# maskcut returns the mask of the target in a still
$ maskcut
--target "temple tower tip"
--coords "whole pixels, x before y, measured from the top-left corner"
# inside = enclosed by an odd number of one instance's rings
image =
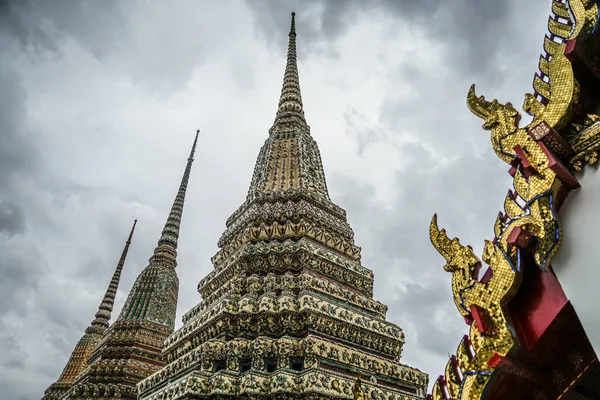
[[[292,12],[291,15],[291,23],[289,35],[294,35],[296,34],[295,27],[295,12]]]

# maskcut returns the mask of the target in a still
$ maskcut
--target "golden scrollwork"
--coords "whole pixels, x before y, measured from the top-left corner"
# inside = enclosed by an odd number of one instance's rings
[[[529,114],[534,116],[532,127],[543,120],[557,130],[562,129],[569,122],[572,115],[572,109],[578,104],[579,84],[576,79],[569,59],[566,54],[568,42],[582,33],[588,33],[592,28],[598,12],[598,4],[589,4],[587,8],[583,0],[572,0],[565,3],[555,0],[552,4],[552,9],[555,15],[569,22],[561,22],[557,19],[549,18],[549,34],[544,39],[544,46],[545,54],[540,57],[539,65],[540,73],[534,77],[534,89],[541,99],[532,94],[526,94],[522,108]]]
[[[535,243],[534,257],[538,266],[544,269],[560,246],[561,233],[555,214],[557,195],[563,184],[549,165],[549,160],[547,155],[536,141],[528,134],[528,127],[519,128],[517,124],[521,116],[510,103],[502,104],[495,100],[489,102],[482,96],[477,98],[473,84],[469,90],[468,101],[469,108],[478,116],[484,120],[483,129],[491,131],[492,144],[498,157],[512,165],[517,159],[521,166],[515,170],[513,184],[515,191],[508,194],[504,202],[506,216],[509,222],[498,236],[506,254],[510,254],[506,241],[511,231],[518,227],[536,238]],[[523,208],[517,198],[521,199],[526,209]]]
[[[439,230],[436,216],[433,216],[430,228],[430,237],[434,246],[446,260],[445,270],[452,273],[452,288],[455,305],[463,317],[472,318],[472,306],[477,306],[482,312],[480,320],[471,324],[470,335],[471,341],[477,350],[474,357],[460,349],[464,344],[459,345],[459,352],[462,356],[459,362],[464,377],[462,387],[463,398],[469,398],[471,392],[475,393],[479,390],[482,381],[492,372],[487,362],[497,351],[505,355],[513,344],[511,333],[507,328],[507,318],[500,307],[512,293],[517,276],[513,271],[514,258],[504,256],[498,257],[502,249],[500,244],[496,245],[486,240],[483,260],[490,265],[494,275],[487,283],[477,281],[477,272],[481,263],[470,247],[461,245],[457,238],[449,239],[444,230]],[[450,391],[456,393],[460,392],[458,381],[450,366],[446,367],[446,385]],[[434,384],[434,399],[443,397],[436,397],[436,393],[442,394],[439,381]],[[485,339],[481,331],[487,327]]]

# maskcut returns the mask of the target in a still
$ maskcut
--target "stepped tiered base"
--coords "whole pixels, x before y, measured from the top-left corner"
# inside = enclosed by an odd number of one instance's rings
[[[168,365],[139,384],[140,400],[170,400],[184,398],[298,398],[315,399],[352,398],[352,386],[359,373],[367,378],[363,388],[373,399],[423,399],[427,386],[427,375],[399,363],[405,336],[399,327],[385,320],[386,307],[372,298],[372,273],[357,261],[336,253],[308,238],[304,237],[296,241],[288,239],[282,243],[244,243],[199,284],[199,291],[206,294],[204,301],[184,315],[184,326],[165,340],[163,355]]]
[[[135,320],[121,320],[112,325],[106,333],[89,360],[89,366],[62,399],[69,400],[99,399],[108,398],[114,400],[137,399],[137,393],[136,384],[144,378],[156,372],[165,365],[161,353],[164,340],[172,330],[161,325],[145,321]]]
[[[139,383],[140,399],[149,400],[170,400],[188,398],[258,398],[291,398],[314,399],[351,398],[353,385],[359,372],[370,378],[363,388],[370,398],[383,399],[421,399],[426,391],[427,376],[419,371],[390,360],[366,353],[311,334],[304,338],[294,338],[287,336],[276,339],[260,337],[253,340],[239,339],[228,341],[213,339],[194,349],[189,347],[187,352],[159,372]]]

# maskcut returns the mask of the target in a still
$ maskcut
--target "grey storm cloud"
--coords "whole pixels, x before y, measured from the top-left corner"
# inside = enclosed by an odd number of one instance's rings
[[[89,1],[79,1],[69,0],[58,2],[48,2],[32,0],[3,0],[0,4],[0,17],[2,21],[2,31],[9,35],[23,48],[39,52],[58,52],[61,41],[68,37],[72,37],[85,44],[95,57],[102,58],[115,47],[118,38],[123,35],[126,27],[124,17],[128,3],[108,0],[101,3]]]
[[[438,212],[440,225],[479,251],[492,232],[492,225],[510,183],[507,168],[490,150],[489,135],[464,105],[468,86],[475,81],[480,94],[519,104],[530,87],[546,27],[550,1],[490,0],[409,1],[307,0],[272,1],[162,2],[0,0],[0,311],[0,397],[21,400],[39,399],[44,389],[57,378],[72,349],[91,319],[108,283],[134,217],[139,220],[117,298],[115,318],[130,286],[150,255],[176,191],[195,129],[202,130],[184,213],[179,252],[180,298],[178,316],[200,301],[195,285],[212,268],[210,261],[227,217],[243,202],[255,160],[274,115],[284,64],[290,11],[296,11],[300,76],[307,118],[320,147],[332,200],[346,209],[365,263],[375,274],[375,297],[389,306],[388,318],[402,326],[408,338],[402,360],[437,377],[467,328],[451,302],[450,276],[441,269],[443,260],[429,243],[428,228],[433,213]]]
[[[446,44],[453,55],[447,62],[460,64],[462,74],[476,75],[494,67],[496,43],[507,39],[507,29],[515,26],[515,15],[510,11],[514,1],[474,0],[449,0],[445,1],[429,0],[375,0],[366,2],[358,0],[296,0],[279,3],[267,0],[249,1],[254,10],[260,27],[268,37],[273,38],[276,31],[283,31],[287,28],[285,19],[280,18],[292,9],[298,10],[298,31],[305,37],[312,41],[327,41],[334,40],[351,28],[358,19],[368,15],[376,17],[379,12],[394,16],[400,23],[408,25],[412,30],[421,31],[434,40]]]
[[[36,164],[35,151],[27,139],[27,128],[25,123],[26,113],[23,105],[26,95],[20,84],[20,78],[17,72],[10,69],[0,62],[0,85],[2,92],[0,99],[0,230],[8,234],[22,232],[25,228],[24,210],[9,198],[4,188],[11,184],[16,175],[25,174],[33,170]]]

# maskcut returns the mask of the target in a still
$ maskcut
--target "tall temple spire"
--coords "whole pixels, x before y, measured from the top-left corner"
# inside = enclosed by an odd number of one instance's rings
[[[136,382],[163,367],[164,363],[161,353],[165,338],[173,332],[177,309],[179,282],[175,268],[180,227],[187,187],[199,134],[199,129],[196,134],[176,196],[159,239],[148,264],[137,277],[118,318],[107,330],[88,360],[89,367],[78,377],[68,396],[69,400],[93,399],[98,393],[113,400],[136,399]]]
[[[369,393],[372,398],[423,399],[428,376],[399,362],[405,338],[401,328],[385,319],[388,307],[373,299],[373,272],[363,265],[345,211],[329,198],[319,149],[305,121],[297,68],[295,16],[292,12],[286,68],[276,119],[260,151],[247,198],[228,220],[216,254],[212,259],[215,269],[198,283],[202,302],[183,316],[184,327],[174,331],[179,285],[176,269],[177,246],[186,190],[199,131],[196,136],[178,192],[153,255],[134,283],[117,321],[109,327],[87,361],[88,366],[61,400],[88,400],[101,398],[119,400],[257,398],[266,399],[291,398],[304,399],[325,398],[347,398],[358,374],[370,377],[359,392]]]
[[[250,202],[255,201],[265,195],[279,194],[289,196],[305,195],[311,197],[316,196],[325,201],[330,202],[320,154],[317,144],[311,136],[309,127],[305,118],[299,81],[296,46],[295,12],[292,14],[286,65],[278,108],[274,123],[269,131],[269,137],[259,153],[246,201],[238,211],[244,209]],[[235,218],[237,211],[227,222],[228,227]]]
[[[186,192],[200,130],[196,130],[196,134],[181,181],[178,191],[156,247],[149,261],[149,266],[138,276],[118,319],[146,319],[172,327],[174,323],[177,299],[178,282],[173,282],[178,278],[174,275],[169,277],[174,288],[168,288],[172,293],[167,293],[163,290],[158,290],[158,287],[166,284],[165,280],[157,279],[157,274],[152,272],[154,267],[169,268],[174,269],[177,265],[177,250],[181,222]],[[167,295],[172,309],[167,310],[163,307],[166,300],[158,299],[163,295]]]
[[[354,242],[353,232],[346,218],[346,212],[329,198],[319,149],[304,118],[297,68],[295,15],[292,14],[286,67],[277,115],[257,159],[251,184],[245,201],[226,222],[226,229],[218,243],[219,249],[211,260],[215,268],[197,284],[202,301],[183,316],[183,326],[164,341],[162,358],[168,365],[138,383],[138,400],[198,398],[207,399],[241,398],[348,399],[358,374],[368,377],[354,393],[359,397],[395,399],[423,399],[428,377],[419,371],[399,363],[404,340],[401,328],[385,319],[387,307],[373,298],[373,272],[361,264],[360,249]]]
[[[287,60],[279,103],[275,121],[277,122],[280,118],[293,116],[299,118],[305,122],[304,117],[303,105],[301,95],[297,63],[296,42],[295,17],[295,13],[292,11],[287,56]]]
[[[88,359],[105,331],[108,327],[119,283],[122,270],[125,262],[137,221],[135,220],[107,290],[103,298],[93,321],[86,329],[84,334],[75,347],[72,354],[58,380],[54,383],[45,391],[43,400],[53,400],[61,398],[64,393],[68,390],[76,379],[86,368]]]
[[[154,253],[156,255],[165,250],[171,252],[177,249],[183,207],[188,183],[198,138],[200,131],[197,129],[193,144],[180,185],[179,189],[166,222]],[[173,250],[168,250],[171,246]]]
[[[118,288],[121,274],[132,238],[137,222],[137,218],[134,222],[118,263],[112,278],[94,319],[88,328],[87,327],[85,333],[94,333],[101,334],[109,327],[109,322]]]

